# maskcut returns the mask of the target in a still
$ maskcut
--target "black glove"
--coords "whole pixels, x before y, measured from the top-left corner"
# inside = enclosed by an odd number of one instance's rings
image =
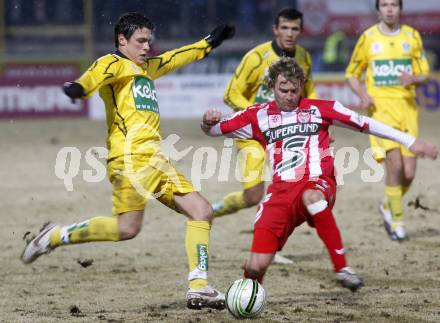
[[[78,83],[72,82],[66,82],[65,84],[64,82],[63,89],[64,93],[71,98],[73,104],[74,102],[75,104],[75,99],[81,98],[81,97],[85,96],[84,90],[82,86]]]
[[[204,39],[212,46],[210,47],[215,48],[219,46],[225,39],[229,39],[233,37],[235,33],[235,26],[228,24],[222,24],[218,26]]]

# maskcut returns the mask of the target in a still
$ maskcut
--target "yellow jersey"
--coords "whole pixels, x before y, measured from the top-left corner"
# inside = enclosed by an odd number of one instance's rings
[[[160,133],[160,114],[158,101],[154,83],[154,80],[187,64],[205,57],[212,49],[205,39],[200,41],[165,53],[158,56],[148,58],[144,64],[138,65],[117,51],[115,54],[108,54],[97,59],[92,65],[76,82],[82,85],[87,98],[99,89],[99,94],[105,105],[108,130],[107,145],[109,151],[108,162],[123,155],[150,155],[158,149],[161,138]]]
[[[407,25],[401,25],[399,34],[393,35],[387,35],[381,32],[377,24],[363,32],[358,41],[355,47],[349,64],[346,70],[346,78],[354,77],[360,78],[364,70],[366,70],[366,82],[367,92],[373,97],[396,98],[404,98],[415,97],[415,85],[403,87],[399,77],[403,71],[413,75],[422,75],[427,76],[429,73],[429,65],[424,52],[421,38],[419,32],[413,28]]]
[[[247,52],[238,66],[224,93],[224,101],[234,110],[242,110],[256,103],[268,102],[274,100],[273,93],[264,82],[264,77],[268,70],[269,66],[282,56],[288,56],[289,54],[278,47],[275,41],[269,41],[254,48]],[[296,45],[294,58],[304,71],[306,81],[302,95],[311,98],[316,98],[316,95],[311,75],[311,70],[312,60],[310,55],[303,47]]]

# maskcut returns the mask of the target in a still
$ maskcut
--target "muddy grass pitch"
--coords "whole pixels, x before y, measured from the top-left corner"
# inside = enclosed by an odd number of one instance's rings
[[[1,211],[0,322],[231,322],[236,320],[226,311],[206,310],[192,311],[185,308],[185,299],[187,270],[184,243],[185,218],[154,201],[150,202],[146,210],[143,230],[134,240],[118,243],[97,243],[61,248],[26,267],[18,260],[24,244],[23,237],[28,231],[35,232],[47,220],[65,224],[82,221],[92,216],[111,214],[111,187],[106,178],[93,182],[87,181],[87,170],[92,170],[85,158],[88,148],[105,145],[106,123],[81,120],[36,121],[2,121],[0,126],[1,166]],[[335,128],[336,148],[351,146],[361,150],[359,166],[351,173],[343,176],[344,184],[338,188],[338,197],[334,212],[344,240],[349,263],[364,279],[365,287],[355,294],[336,285],[329,260],[321,243],[313,230],[305,225],[295,231],[281,253],[294,261],[294,265],[275,265],[270,268],[265,281],[268,298],[267,310],[254,322],[440,322],[440,238],[439,161],[420,160],[414,185],[405,198],[405,207],[407,230],[411,239],[404,243],[391,242],[385,233],[377,207],[383,191],[383,182],[367,183],[360,180],[370,168],[362,160],[362,151],[368,147],[367,136]],[[211,238],[210,282],[222,291],[242,275],[241,267],[250,247],[255,209],[249,209],[214,221]],[[212,139],[204,136],[198,129],[198,120],[183,121],[163,120],[162,125],[164,138],[173,133],[183,138],[174,145],[178,152],[193,146],[174,166],[190,178],[198,174],[190,168],[200,147],[212,146],[220,154],[225,147],[223,139]],[[55,157],[63,147],[77,147],[81,157],[77,175],[72,182],[73,191],[67,191],[63,181],[55,175]],[[228,181],[218,182],[218,171],[208,179],[200,181],[203,195],[213,202],[229,191],[241,189],[231,169]],[[440,146],[438,127],[440,114],[423,112],[421,116],[421,136]]]

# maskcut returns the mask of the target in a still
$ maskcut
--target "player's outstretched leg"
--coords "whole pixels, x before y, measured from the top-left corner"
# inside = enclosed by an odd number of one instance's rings
[[[342,287],[347,288],[353,292],[354,292],[363,286],[363,281],[354,270],[346,265],[345,251],[340,233],[330,209],[327,207],[323,211],[316,213],[313,217],[314,223],[319,236],[324,243],[327,249],[334,267],[334,271],[336,272],[336,280],[340,283]]]
[[[28,264],[33,262],[42,255],[48,253],[61,245],[74,244],[96,241],[117,241],[121,240],[117,217],[109,217],[99,216],[80,223],[75,223],[64,227],[51,223],[45,224],[38,235],[27,243],[21,257],[23,263]],[[133,237],[135,235],[124,238],[124,240]]]
[[[303,201],[317,231],[318,235],[323,242],[328,252],[333,265],[334,271],[336,274],[336,280],[340,283],[342,287],[347,288],[354,292],[363,286],[363,280],[349,267],[347,267],[344,247],[340,233],[330,208],[328,206],[328,202],[324,198],[323,194],[319,191],[313,190],[307,190],[303,196]]]

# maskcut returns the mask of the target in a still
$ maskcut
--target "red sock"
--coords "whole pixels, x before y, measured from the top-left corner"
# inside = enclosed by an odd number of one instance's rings
[[[320,238],[324,243],[326,247],[334,267],[334,271],[337,272],[346,266],[346,261],[344,248],[340,233],[335,220],[331,211],[328,207],[322,211],[312,216],[312,219],[315,225],[315,227]]]

